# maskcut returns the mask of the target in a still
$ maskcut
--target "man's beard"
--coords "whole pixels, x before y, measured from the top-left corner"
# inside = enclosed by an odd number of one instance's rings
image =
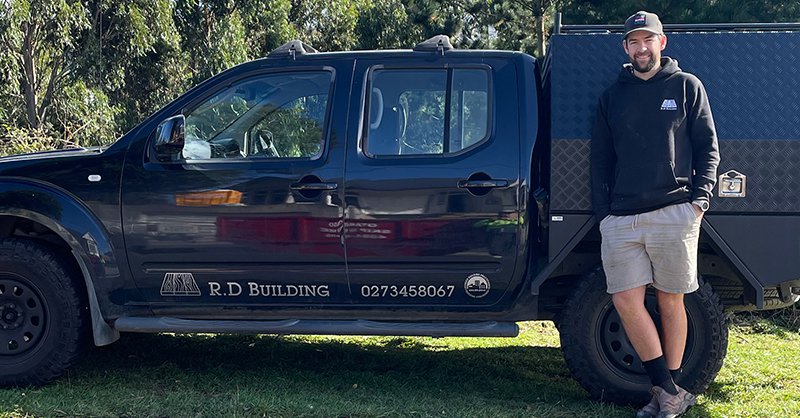
[[[650,53],[650,58],[648,62],[644,66],[640,66],[637,62],[636,57],[630,60],[634,70],[640,73],[646,73],[650,71],[655,67],[656,63],[654,56]]]

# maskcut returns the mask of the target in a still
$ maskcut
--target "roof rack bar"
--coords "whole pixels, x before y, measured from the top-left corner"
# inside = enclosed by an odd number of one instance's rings
[[[784,23],[710,23],[688,24],[663,24],[664,32],[686,32],[711,31],[800,31],[800,23],[794,22],[788,22]],[[567,25],[561,24],[561,19],[557,17],[555,21],[559,26],[554,27],[554,34],[572,33],[581,32],[595,32],[624,33],[624,25]]]
[[[553,34],[557,35],[561,34],[563,25],[562,24],[562,12],[557,12],[554,18],[554,27]]]
[[[445,55],[445,52],[454,49],[450,41],[449,36],[445,35],[437,35],[417,44],[413,49],[415,51],[426,51],[435,52],[439,55]]]
[[[283,58],[287,57],[293,60],[296,60],[297,56],[313,53],[317,53],[318,51],[309,45],[299,40],[293,40],[288,42],[287,42],[270,52],[267,57],[272,58]]]

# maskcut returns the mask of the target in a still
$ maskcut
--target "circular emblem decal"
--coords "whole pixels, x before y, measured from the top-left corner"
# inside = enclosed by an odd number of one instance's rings
[[[490,283],[489,279],[485,276],[481,274],[473,274],[468,277],[465,282],[465,290],[467,294],[471,297],[476,298],[481,298],[485,296],[489,293],[490,289]]]

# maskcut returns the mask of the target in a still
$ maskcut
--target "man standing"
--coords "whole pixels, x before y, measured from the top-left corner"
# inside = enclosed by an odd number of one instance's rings
[[[719,157],[717,139],[708,99],[703,85],[695,76],[681,71],[676,60],[660,56],[666,45],[667,39],[657,14],[640,11],[626,19],[623,47],[630,60],[623,68],[617,81],[601,95],[592,134],[591,169],[593,209],[602,233],[601,251],[607,286],[627,334],[641,360],[653,385],[651,402],[636,413],[638,417],[672,418],[684,413],[696,401],[694,396],[674,383],[680,372],[687,336],[687,320],[683,296],[698,289],[697,268],[697,249],[701,219],[709,204],[715,182]],[[660,335],[644,304],[647,285],[655,287],[663,334]]]

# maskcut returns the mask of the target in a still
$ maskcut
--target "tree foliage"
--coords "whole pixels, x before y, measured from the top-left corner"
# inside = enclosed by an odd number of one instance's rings
[[[34,1],[10,1],[5,3],[0,22],[0,44],[7,53],[6,65],[10,81],[15,81],[19,88],[13,88],[8,91],[10,102],[23,111],[21,115],[14,108],[6,109],[10,117],[32,129],[43,129],[55,97],[63,91],[76,67],[77,45],[80,32],[88,26],[85,15],[81,11],[82,5],[77,1],[62,0]]]
[[[0,154],[51,147],[82,146],[108,143],[194,84],[241,62],[263,57],[286,41],[299,38],[323,51],[353,49],[410,48],[423,39],[439,34],[447,34],[458,48],[492,48],[520,50],[539,56],[544,52],[555,11],[563,11],[564,23],[620,23],[629,15],[640,9],[656,12],[668,23],[725,22],[784,22],[800,20],[800,2],[772,0],[735,1],[731,0],[495,0],[352,0],[333,1],[301,0],[124,0],[2,0],[0,8]]]
[[[415,25],[410,21],[408,9],[401,0],[373,0],[369,3],[366,3],[363,11],[359,14],[357,24],[357,49],[374,49],[407,48],[411,46],[422,38],[421,28]]]
[[[356,43],[355,25],[358,19],[358,11],[366,3],[360,0],[321,1],[314,0],[292,0],[292,7],[289,19],[295,26],[298,33],[312,45],[322,50],[331,51],[352,49]]]
[[[107,97],[110,106],[115,107],[114,118],[102,121],[110,128],[98,137],[100,142],[107,142],[149,113],[160,107],[187,87],[185,59],[172,15],[172,2],[168,0],[137,0],[122,2],[98,0],[85,3],[85,11],[91,18],[91,28],[81,36],[84,79],[89,87],[99,90]]]

